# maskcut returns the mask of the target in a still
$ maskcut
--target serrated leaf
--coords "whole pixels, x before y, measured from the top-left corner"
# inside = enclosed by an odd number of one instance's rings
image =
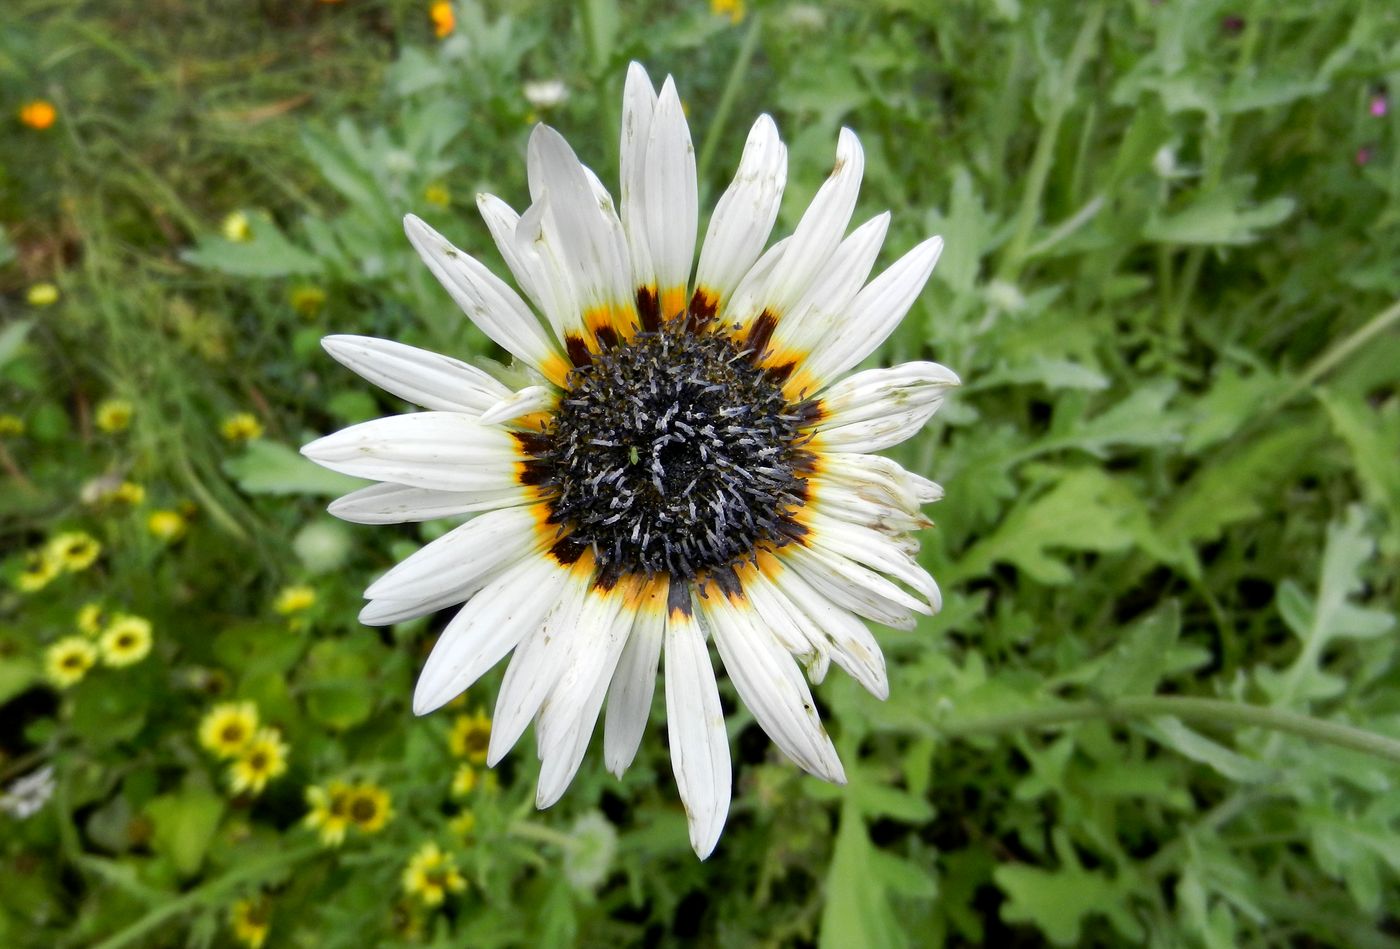
[[[1176,718],[1161,718],[1142,725],[1143,730],[1157,740],[1193,760],[1210,767],[1222,775],[1232,780],[1244,783],[1257,783],[1272,779],[1276,772],[1271,766],[1245,756],[1187,727]]]
[[[1253,206],[1236,196],[1235,189],[1222,188],[1198,199],[1191,205],[1171,215],[1154,215],[1143,229],[1143,239],[1162,243],[1188,245],[1241,245],[1254,242],[1260,237],[1257,231],[1278,225],[1294,211],[1295,203],[1290,197],[1278,197]]]
[[[1111,916],[1117,925],[1126,916],[1122,904],[1125,897],[1121,884],[1104,873],[1070,866],[1053,872],[1017,863],[997,867],[992,876],[1008,898],[1001,908],[1001,918],[1010,923],[1030,923],[1040,929],[1050,941],[1058,945],[1072,945],[1079,941],[1084,919],[1093,915]],[[1127,923],[1134,926],[1129,915]]]
[[[823,910],[819,946],[823,949],[846,949],[851,946],[861,946],[873,949],[899,949],[907,944],[892,908],[882,878],[874,869],[873,848],[868,838],[864,823],[854,805],[849,803],[842,809],[840,825],[826,879],[826,898]]]
[[[1132,626],[1115,646],[1094,682],[1095,692],[1106,697],[1151,694],[1169,669],[1168,658],[1180,635],[1180,607],[1175,601],[1170,601],[1145,619]]]

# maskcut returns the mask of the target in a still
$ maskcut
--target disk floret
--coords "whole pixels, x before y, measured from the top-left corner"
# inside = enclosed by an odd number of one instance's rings
[[[561,403],[535,453],[545,484],[558,493],[551,502],[552,522],[567,530],[574,549],[591,548],[603,576],[633,573],[689,578],[750,558],[762,545],[781,546],[801,531],[791,516],[804,500],[803,405],[792,405],[782,396],[781,387],[751,362],[750,352],[724,334],[688,332],[679,320],[595,354],[590,364],[574,370]]]

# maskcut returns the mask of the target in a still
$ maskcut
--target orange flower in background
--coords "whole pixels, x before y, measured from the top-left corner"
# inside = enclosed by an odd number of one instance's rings
[[[439,38],[445,38],[455,30],[455,15],[452,5],[448,0],[439,0],[431,5],[429,15],[434,25],[435,34]]]
[[[45,100],[34,100],[23,105],[19,112],[19,118],[22,124],[37,130],[49,129],[55,122],[57,117],[57,112],[53,104]]]

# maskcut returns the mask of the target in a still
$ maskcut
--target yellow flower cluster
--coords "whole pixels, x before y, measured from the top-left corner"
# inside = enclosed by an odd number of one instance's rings
[[[292,616],[310,609],[317,601],[316,591],[312,587],[300,584],[285,587],[280,591],[274,600],[273,607],[278,614],[284,616]]]
[[[147,518],[147,530],[152,536],[166,544],[174,544],[184,537],[188,526],[186,519],[179,511],[165,509],[152,511]]]
[[[228,780],[233,793],[259,795],[269,782],[286,773],[289,748],[283,740],[279,729],[272,727],[260,727],[257,707],[252,702],[230,702],[216,705],[204,716],[199,726],[199,741],[202,746],[220,759],[231,759],[228,772]]]
[[[269,932],[270,905],[264,897],[256,899],[243,899],[234,903],[229,912],[229,920],[235,939],[251,949],[260,949],[266,939]]]
[[[29,552],[25,565],[16,579],[16,587],[22,592],[30,593],[40,591],[61,574],[82,572],[94,564],[102,552],[102,544],[89,534],[80,530],[54,534],[42,548]]]
[[[460,892],[466,888],[466,881],[459,872],[453,857],[443,852],[435,842],[427,842],[410,859],[403,872],[402,883],[404,891],[411,897],[415,897],[427,906],[436,907],[443,903],[448,893]]]
[[[47,282],[40,282],[29,287],[26,293],[26,300],[31,306],[44,307],[50,306],[58,301],[60,297],[59,289],[54,284]]]
[[[52,683],[61,688],[67,688],[80,681],[96,663],[98,658],[98,650],[89,642],[80,636],[69,636],[56,642],[47,649],[45,664],[47,676]]]
[[[484,764],[487,758],[491,731],[491,719],[479,708],[471,715],[458,715],[454,721],[449,738],[449,748],[454,755],[476,765]]]
[[[19,119],[23,125],[36,130],[45,130],[53,126],[57,118],[57,110],[53,104],[45,100],[34,100],[24,104],[19,111]]]
[[[114,398],[106,400],[99,404],[95,410],[94,415],[95,425],[104,432],[110,434],[117,434],[128,429],[133,418],[135,410],[133,404],[125,399]]]
[[[264,428],[260,421],[252,414],[247,412],[241,412],[229,416],[222,422],[220,430],[222,437],[230,443],[245,443],[262,437]]]
[[[430,6],[429,17],[433,24],[435,35],[440,39],[447,37],[455,30],[455,14],[452,4],[446,0],[438,0]]]
[[[392,817],[391,798],[387,790],[371,782],[350,783],[340,780],[333,780],[324,786],[312,785],[306,789],[306,799],[310,809],[305,819],[306,826],[318,830],[322,843],[327,846],[339,846],[344,840],[347,830],[352,826],[367,834],[378,833]]]
[[[113,667],[123,667],[137,663],[149,654],[153,640],[151,623],[142,617],[131,615],[117,615],[101,635],[99,642],[103,663]]]

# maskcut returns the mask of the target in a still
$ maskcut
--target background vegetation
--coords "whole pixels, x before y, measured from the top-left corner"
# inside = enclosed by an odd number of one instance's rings
[[[1394,616],[1400,597],[1400,267],[1400,9],[1380,0],[1198,0],[661,4],[596,0],[574,7],[527,0],[485,3],[6,0],[0,17],[0,788],[0,945],[274,946],[659,944],[889,946],[938,944],[1393,945],[1400,943],[1400,686]],[[658,712],[637,764],[620,783],[591,755],[563,803],[536,814],[532,755],[516,754],[489,776],[472,750],[500,675],[488,676],[458,708],[418,721],[408,711],[411,682],[442,617],[376,631],[354,620],[365,583],[443,524],[365,530],[332,522],[322,507],[344,484],[294,455],[307,438],[400,407],[330,362],[316,344],[325,332],[374,333],[474,358],[495,356],[418,263],[398,224],[410,209],[503,271],[472,205],[481,189],[524,203],[523,143],[534,120],[549,120],[613,183],[621,80],[630,58],[678,78],[699,147],[703,209],[727,181],[752,118],[771,111],[791,148],[784,230],[827,171],[840,124],[859,132],[869,159],[861,211],[894,210],[888,260],[931,232],[948,242],[931,285],[879,359],[936,358],[963,375],[959,396],[899,460],[947,485],[921,556],[947,590],[945,612],[911,632],[883,631],[893,693],[882,705],[836,674],[817,693],[852,780],[834,789],[782,762],[731,696],[737,796],[724,839],[708,863],[689,853]],[[568,95],[551,105],[526,81],[558,79]]]

